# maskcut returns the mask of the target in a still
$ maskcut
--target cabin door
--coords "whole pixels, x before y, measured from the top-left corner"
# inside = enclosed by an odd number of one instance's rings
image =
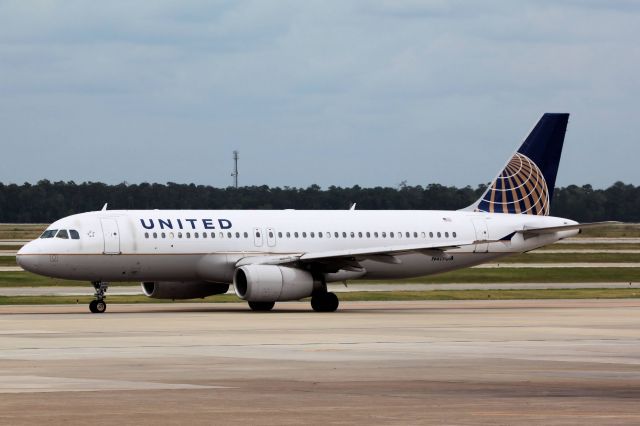
[[[485,219],[473,219],[473,225],[475,229],[476,235],[476,241],[488,241],[489,237],[487,224]],[[475,245],[474,252],[484,253],[488,252],[488,243],[479,243]]]
[[[104,254],[121,254],[120,245],[120,235],[118,226],[117,219],[113,218],[101,218],[101,224],[103,232],[104,242]]]

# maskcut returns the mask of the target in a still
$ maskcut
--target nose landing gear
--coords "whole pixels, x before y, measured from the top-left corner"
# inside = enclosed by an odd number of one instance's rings
[[[105,294],[108,288],[108,283],[99,281],[91,282],[96,291],[94,295],[95,299],[89,303],[89,308],[92,313],[105,313],[107,305],[105,301]]]

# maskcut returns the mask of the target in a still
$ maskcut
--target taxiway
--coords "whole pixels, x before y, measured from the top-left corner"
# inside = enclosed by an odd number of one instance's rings
[[[313,313],[307,303],[280,303],[272,313],[251,313],[244,304],[183,304],[111,305],[105,315],[88,314],[85,306],[0,306],[0,424],[198,424],[608,424],[639,424],[640,416],[640,300],[626,300],[474,301],[407,302],[344,302],[336,314]]]

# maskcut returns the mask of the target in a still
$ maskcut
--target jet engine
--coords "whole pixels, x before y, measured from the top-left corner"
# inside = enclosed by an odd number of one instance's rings
[[[160,281],[158,282],[143,282],[141,285],[144,294],[150,298],[163,299],[187,299],[202,298],[213,295],[227,293],[230,284],[216,283],[212,283],[204,281],[194,281],[176,282]]]
[[[236,269],[234,275],[234,284],[236,294],[242,299],[251,302],[269,302],[293,300],[298,300],[312,295],[314,288],[314,280],[312,274],[307,271],[295,268],[272,265],[246,265]]]

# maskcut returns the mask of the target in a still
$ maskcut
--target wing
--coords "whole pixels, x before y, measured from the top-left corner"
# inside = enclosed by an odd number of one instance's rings
[[[403,263],[397,255],[409,253],[419,253],[430,256],[442,254],[444,251],[477,244],[484,244],[500,240],[469,240],[444,243],[440,242],[425,244],[412,244],[336,250],[265,256],[250,256],[242,258],[236,263],[236,267],[252,264],[272,264],[276,265],[295,264],[299,265],[312,264],[319,266],[326,272],[334,272],[341,269],[352,270],[361,269],[359,261],[368,260],[393,264]]]

